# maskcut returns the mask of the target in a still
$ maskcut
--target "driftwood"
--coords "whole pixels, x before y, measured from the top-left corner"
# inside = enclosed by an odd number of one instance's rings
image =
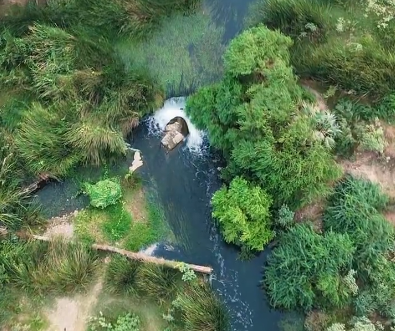
[[[104,251],[108,252],[117,253],[122,255],[132,260],[151,263],[164,266],[175,269],[179,269],[180,265],[184,264],[187,267],[196,272],[209,275],[214,271],[211,267],[197,265],[159,258],[140,253],[133,252],[107,245],[93,244],[91,247],[96,250]],[[51,238],[49,237],[35,235],[31,235],[30,237],[37,240],[47,241],[51,241]]]

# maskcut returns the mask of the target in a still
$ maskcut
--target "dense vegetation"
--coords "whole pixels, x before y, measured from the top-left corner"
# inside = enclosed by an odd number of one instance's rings
[[[232,41],[224,56],[225,76],[220,83],[200,90],[188,100],[187,111],[195,123],[202,129],[207,128],[211,144],[221,150],[228,161],[224,174],[225,178],[231,179],[235,176],[243,176],[265,189],[274,205],[278,207],[284,204],[294,207],[299,207],[318,197],[325,196],[329,191],[328,183],[338,178],[341,173],[335,162],[331,153],[338,127],[331,120],[334,116],[329,112],[322,114],[304,99],[308,96],[298,84],[289,62],[290,57],[289,48],[292,44],[291,39],[279,33],[261,26],[246,31]],[[227,230],[238,218],[236,209],[227,209],[228,217],[224,218],[216,209],[216,197],[213,201],[214,207],[214,217],[218,217],[222,226]],[[268,234],[256,231],[249,240],[260,242],[249,247],[261,251],[272,235]],[[265,226],[265,218],[260,215],[260,221],[253,227]],[[262,207],[267,209],[268,205],[260,199]],[[246,220],[247,224],[255,221],[252,217]],[[252,201],[242,201],[235,203],[250,204]],[[246,231],[240,231],[247,236]],[[214,196],[219,198],[219,193]],[[249,206],[249,210],[255,209]]]

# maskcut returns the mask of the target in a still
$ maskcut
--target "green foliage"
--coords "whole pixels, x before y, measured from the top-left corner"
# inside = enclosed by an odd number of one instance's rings
[[[275,225],[278,226],[283,229],[289,229],[293,224],[294,226],[294,217],[295,213],[291,210],[289,208],[287,205],[282,205],[278,212],[278,215],[274,222]]]
[[[390,253],[392,256],[394,241],[394,229],[380,213],[385,207],[388,202],[388,197],[382,193],[378,185],[359,179],[348,177],[338,184],[333,195],[330,199],[324,215],[324,227],[339,233],[348,234],[356,248],[353,258],[353,264],[358,276],[360,291],[354,302],[355,311],[359,315],[369,314],[373,312],[379,312],[383,315],[392,316],[392,311],[389,305],[395,296],[395,267],[389,259]]]
[[[129,295],[132,294],[137,294],[138,290],[136,284],[138,272],[141,262],[133,261],[129,260],[125,257],[116,255],[112,258],[108,266],[105,277],[105,284],[106,290],[111,293],[115,293],[120,294],[125,293]]]
[[[289,48],[292,44],[290,38],[261,26],[243,32],[231,42],[225,54],[225,76],[220,84],[204,88],[188,99],[186,109],[192,120],[199,128],[208,130],[210,143],[223,152],[229,164],[224,172],[224,177],[230,180],[237,175],[241,175],[265,185],[265,190],[275,198],[274,205],[279,208],[283,203],[295,208],[311,201],[316,197],[329,194],[327,183],[338,178],[340,171],[324,142],[313,138],[318,125],[312,118],[312,114],[306,114],[299,110],[303,95],[302,90],[298,85],[289,62]]]
[[[394,231],[392,227],[379,212],[385,207],[388,201],[388,197],[382,193],[378,185],[372,183],[361,179],[355,179],[351,177],[346,177],[336,188],[334,193],[330,199],[324,215],[324,228],[330,230],[340,233],[348,234],[355,244],[357,249],[354,259],[359,276],[364,278],[371,274],[370,268],[374,265],[378,257],[391,249],[393,244]]]
[[[281,0],[269,0],[267,1],[259,1],[252,6],[251,13],[248,25],[252,26],[263,23],[272,29],[278,29],[293,39],[295,43],[292,52],[292,62],[300,75],[321,80],[348,90],[352,90],[360,94],[368,93],[372,95],[381,97],[391,92],[394,85],[395,58],[393,54],[394,40],[393,36],[394,22],[383,18],[382,15],[391,15],[392,11],[391,5],[382,6],[383,2],[363,2],[356,5],[346,1]],[[387,117],[385,109],[382,114]]]
[[[175,296],[181,276],[179,270],[171,269],[160,265],[145,263],[140,266],[138,270],[137,280],[136,283],[138,288],[140,292],[146,296],[158,301],[162,303],[171,299]]]
[[[344,307],[352,293],[342,280],[345,272],[350,267],[355,249],[351,240],[346,234],[338,234],[331,232],[322,235],[315,233],[312,227],[306,224],[301,224],[292,228],[280,238],[280,246],[274,249],[268,260],[268,265],[265,271],[264,283],[272,305],[289,309],[301,308],[307,310],[316,307]]]
[[[88,329],[88,331],[140,331],[140,320],[137,315],[127,314],[118,316],[117,320],[113,323],[107,321],[105,317],[101,312],[100,316],[91,318]]]
[[[95,252],[79,243],[69,243],[59,240],[48,243],[36,242],[27,242],[13,243],[5,241],[0,243],[1,261],[7,275],[9,285],[34,293],[45,294],[52,292],[62,294],[80,289],[88,285],[97,265],[98,257]]]
[[[229,324],[228,313],[220,302],[216,297],[210,287],[206,284],[200,284],[197,282],[193,282],[181,291],[173,302],[173,305],[177,313],[181,315],[181,320],[184,325],[183,330],[192,331],[199,331],[203,330],[212,331],[225,331],[229,330]]]
[[[239,177],[235,177],[229,185],[229,189],[225,187],[219,190],[213,195],[211,203],[213,208],[212,216],[218,220],[220,226],[226,242],[236,244],[244,247],[249,250],[255,250],[260,251],[264,249],[265,245],[273,239],[274,233],[271,229],[270,211],[271,199],[263,189],[257,186],[253,186],[245,180]]]
[[[16,130],[15,139],[15,145],[18,153],[22,159],[26,162],[27,168],[35,174],[46,173],[50,173],[60,175],[66,175],[70,170],[79,160],[79,156],[72,152],[71,146],[64,143],[64,138],[67,131],[67,123],[61,120],[65,114],[60,110],[48,109],[37,103],[33,103],[23,117],[20,128]]]
[[[366,125],[361,131],[360,138],[361,138],[360,143],[361,150],[374,151],[381,153],[382,155],[387,144],[384,135],[384,131],[378,119],[375,123]]]
[[[103,209],[107,207],[115,204],[121,199],[122,195],[122,191],[119,182],[110,179],[106,179],[93,184],[85,183],[84,188],[85,193],[89,196],[91,205],[94,207]]]

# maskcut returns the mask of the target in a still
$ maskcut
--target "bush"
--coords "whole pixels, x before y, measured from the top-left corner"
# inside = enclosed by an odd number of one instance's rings
[[[282,205],[275,220],[275,225],[276,225],[283,229],[289,229],[293,224],[294,226],[294,217],[295,213],[289,209],[290,208],[286,205]]]
[[[280,246],[274,249],[268,259],[268,264],[265,270],[264,282],[271,304],[276,307],[282,307],[288,309],[294,309],[301,308],[308,311],[314,307],[326,307],[330,308],[339,307],[344,307],[352,293],[342,280],[345,275],[344,271],[350,266],[355,249],[352,242],[348,236],[329,232],[324,235],[317,234],[310,225],[302,224],[292,228],[280,238]]]
[[[188,99],[186,109],[192,120],[200,129],[207,129],[211,145],[223,152],[227,160],[227,166],[223,173],[224,178],[230,181],[236,176],[243,176],[253,182],[264,185],[265,189],[274,199],[274,206],[279,208],[282,204],[287,204],[293,208],[311,202],[314,198],[328,194],[329,190],[327,183],[338,178],[340,171],[324,141],[313,139],[317,127],[310,114],[305,114],[301,109],[303,93],[296,80],[289,62],[289,48],[292,44],[291,40],[278,32],[260,26],[244,32],[231,42],[224,56],[225,68],[225,77],[219,84],[200,90]]]
[[[264,249],[265,245],[273,239],[274,233],[271,229],[270,211],[271,199],[261,187],[253,186],[245,180],[239,177],[235,177],[231,182],[229,188],[224,187],[216,192],[213,196],[211,202],[213,209],[212,215],[219,223],[226,242],[237,244],[249,250],[253,250],[260,251]]]
[[[84,189],[87,195],[89,196],[91,205],[94,207],[103,209],[107,207],[115,204],[121,199],[122,195],[122,190],[120,184],[113,180],[107,179],[98,182],[94,185],[87,183],[84,185]]]

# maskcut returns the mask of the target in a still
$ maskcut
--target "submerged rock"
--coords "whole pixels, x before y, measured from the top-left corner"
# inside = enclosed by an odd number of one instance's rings
[[[186,121],[181,117],[175,117],[166,125],[165,130],[165,135],[161,141],[161,144],[168,150],[174,149],[177,145],[183,141],[185,137],[189,134],[189,130]]]

